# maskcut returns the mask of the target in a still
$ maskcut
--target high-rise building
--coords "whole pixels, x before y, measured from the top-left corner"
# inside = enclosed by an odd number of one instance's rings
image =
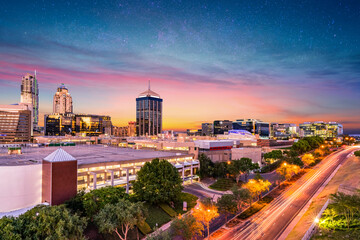
[[[162,131],[162,105],[163,99],[160,98],[160,95],[150,90],[150,83],[148,90],[140,94],[138,98],[136,98],[136,136],[143,136],[148,135],[150,136],[160,134]]]
[[[36,75],[36,70],[34,75],[29,74],[29,73],[22,77],[21,92],[21,103],[27,104],[31,104],[32,106],[32,120],[33,128],[36,129],[38,128],[39,112],[39,92],[37,80]]]
[[[213,123],[202,123],[202,129],[201,131],[202,135],[207,136],[209,136],[213,134]]]
[[[128,136],[132,137],[136,135],[136,130],[135,132],[136,126],[136,122],[132,121],[129,121],[128,124],[128,128],[127,133],[128,131]]]
[[[230,130],[232,130],[232,121],[226,120],[215,120],[213,123],[213,133],[214,135],[223,134],[229,131]]]
[[[317,136],[319,136],[325,139],[329,139],[337,137],[343,135],[343,126],[340,124],[335,122],[331,122],[327,123],[325,122],[320,121],[316,122],[306,122],[302,124],[299,124],[300,133],[300,137]]]
[[[19,143],[30,142],[31,139],[32,127],[31,121],[32,117],[32,104],[17,104],[15,105],[0,105],[0,143]]]
[[[66,114],[73,113],[73,107],[72,98],[70,94],[64,84],[60,84],[62,85],[58,87],[53,99],[53,112],[55,113],[62,114]]]

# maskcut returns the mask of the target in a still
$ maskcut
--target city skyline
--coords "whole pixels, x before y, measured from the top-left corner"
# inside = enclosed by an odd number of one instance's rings
[[[39,83],[40,118],[38,123],[43,124],[43,113],[52,113],[52,98],[59,84],[64,83],[68,86],[74,101],[74,112],[110,115],[114,125],[123,126],[136,118],[136,96],[146,89],[149,79],[155,92],[159,93],[164,100],[163,113],[163,128],[181,130],[189,128],[200,128],[202,122],[211,122],[215,120],[234,120],[242,118],[256,118],[269,122],[285,122],[298,124],[307,121],[335,121],[343,124],[345,133],[360,133],[360,110],[357,103],[360,99],[359,44],[360,30],[354,27],[360,23],[359,4],[351,1],[308,1],[284,3],[278,2],[266,3],[262,1],[218,3],[207,2],[195,3],[188,1],[170,4],[165,1],[134,3],[111,2],[79,7],[76,2],[52,3],[38,3],[34,1],[20,4],[10,3],[1,9],[0,30],[0,104],[10,104],[19,102],[21,77],[36,69]]]

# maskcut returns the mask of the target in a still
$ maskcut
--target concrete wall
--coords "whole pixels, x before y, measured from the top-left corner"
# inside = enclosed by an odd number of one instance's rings
[[[4,166],[0,166],[0,174],[1,178],[0,185],[0,212],[7,212],[31,206],[41,203],[42,175],[42,164],[32,164],[30,165]]]
[[[254,163],[258,163],[261,167],[261,148],[258,148],[253,147],[249,148],[235,148],[231,149],[231,160],[237,160],[243,158],[251,158]]]

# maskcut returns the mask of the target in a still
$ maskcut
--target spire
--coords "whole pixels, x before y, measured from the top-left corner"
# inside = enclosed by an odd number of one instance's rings
[[[36,70],[35,68],[34,75],[36,79]]]
[[[148,80],[148,90],[150,90],[150,80]]]

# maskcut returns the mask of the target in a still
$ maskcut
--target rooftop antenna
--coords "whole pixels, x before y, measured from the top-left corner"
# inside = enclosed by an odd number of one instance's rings
[[[36,79],[36,68],[35,70],[35,73],[34,74]]]
[[[150,80],[148,80],[148,90],[150,90]]]

